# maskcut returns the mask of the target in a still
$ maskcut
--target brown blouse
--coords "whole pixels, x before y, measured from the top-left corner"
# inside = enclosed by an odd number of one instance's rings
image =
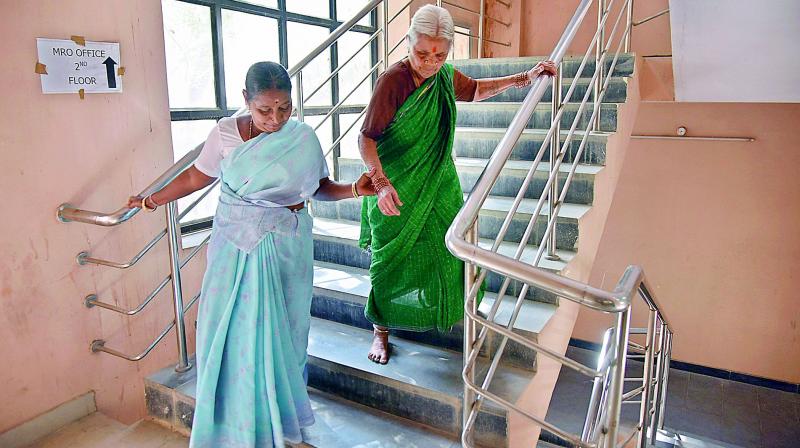
[[[377,80],[361,129],[361,134],[376,141],[392,121],[397,111],[411,94],[417,89],[406,58],[390,66]],[[461,101],[473,101],[478,82],[455,69],[453,78],[456,100]]]

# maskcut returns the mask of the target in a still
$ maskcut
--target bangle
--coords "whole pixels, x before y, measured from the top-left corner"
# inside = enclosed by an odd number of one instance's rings
[[[360,196],[357,191],[357,186],[356,182],[353,182],[351,185],[352,194],[355,199],[358,199]]]
[[[390,184],[389,180],[384,176],[380,176],[382,177],[373,177],[372,180],[373,185],[376,193],[381,190],[389,186]]]
[[[532,83],[526,71],[513,75],[514,86],[518,88],[526,87]]]
[[[152,208],[148,208],[146,203],[147,199],[151,199],[151,203],[152,201],[151,195],[149,195],[145,197],[144,197],[141,202],[141,208],[146,212],[152,212],[156,210],[158,206],[156,203],[156,206]]]

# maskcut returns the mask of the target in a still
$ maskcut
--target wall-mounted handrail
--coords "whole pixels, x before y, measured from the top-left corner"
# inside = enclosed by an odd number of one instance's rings
[[[668,14],[670,11],[669,7],[653,15],[647,17],[639,21],[634,21],[632,22],[632,26],[638,26],[648,22],[664,15]]]
[[[125,315],[132,316],[137,314],[143,310],[155,297],[159,293],[167,286],[172,279],[172,275],[168,274],[162,280],[156,288],[149,293],[145,300],[136,307],[130,310],[105,302],[98,300],[97,294],[91,294],[84,299],[85,306],[89,308],[96,306]],[[182,268],[207,244],[210,239],[210,234],[204,238],[202,242],[192,249],[192,251],[178,265]]]
[[[134,208],[123,207],[114,212],[108,213],[104,213],[78,209],[66,203],[58,207],[57,216],[60,222],[79,222],[103,226],[116,226],[126,221],[135,215],[140,209]],[[196,148],[185,155],[177,162],[169,168],[154,181],[138,194],[143,197],[160,190],[186,169],[191,166],[202,148],[203,144],[199,144]]]
[[[92,352],[104,352],[131,361],[139,361],[148,355],[152,350],[169,332],[176,324],[174,319],[156,338],[145,350],[137,355],[129,355],[115,349],[106,347],[106,341],[99,339],[92,341],[90,348]],[[195,303],[200,298],[200,293],[197,293],[183,309],[185,314]]]
[[[445,5],[451,6],[457,9],[465,11],[471,14],[481,16],[481,11],[476,11],[471,9],[452,2],[446,1],[442,1],[442,4]],[[486,19],[499,23],[507,27],[511,27],[511,23],[505,22],[501,20],[488,15],[484,15]]]
[[[77,263],[80,265],[90,264],[101,265],[121,269],[126,269],[134,265],[168,233],[166,228],[157,235],[138,253],[128,262],[122,263],[112,261],[98,258],[90,257],[89,252],[83,251],[76,256]],[[178,218],[178,223],[203,200],[213,189],[219,182],[219,177],[209,185],[201,195],[182,211]]]

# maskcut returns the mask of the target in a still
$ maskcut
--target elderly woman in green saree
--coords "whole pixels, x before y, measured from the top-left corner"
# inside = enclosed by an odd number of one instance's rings
[[[464,264],[449,253],[445,246],[444,236],[463,203],[463,195],[451,153],[455,133],[456,101],[478,101],[492,97],[512,87],[524,87],[543,73],[554,75],[557,69],[551,61],[541,62],[528,71],[509,76],[487,79],[472,79],[445,63],[452,46],[454,31],[453,21],[446,9],[426,4],[415,13],[407,35],[409,56],[388,68],[379,78],[366,113],[359,140],[359,147],[364,164],[373,172],[372,181],[377,195],[363,199],[360,246],[371,251],[370,275],[372,286],[365,310],[365,317],[374,324],[374,341],[367,357],[377,363],[386,364],[390,358],[389,328],[416,331],[446,331],[463,318],[464,283]]]

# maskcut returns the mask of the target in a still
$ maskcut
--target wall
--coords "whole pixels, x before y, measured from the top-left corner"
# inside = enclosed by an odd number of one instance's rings
[[[550,1],[546,0],[525,0],[523,3],[521,32],[520,55],[525,56],[549,55],[572,17],[579,2],[575,0]],[[670,37],[669,16],[663,16],[634,28],[632,35],[632,50],[640,55],[670,54]],[[597,29],[597,2],[593,1],[585,18],[568,51],[572,55],[583,55]],[[634,21],[639,21],[667,8],[669,0],[656,0],[642,1],[634,1]],[[622,0],[617,0],[612,7],[612,13],[606,23],[606,34],[610,34],[622,4]],[[626,17],[624,13],[616,35],[618,39],[624,31]]]
[[[128,272],[76,265],[75,254],[86,249],[100,257],[127,261],[164,225],[163,213],[135,217],[133,221],[117,228],[101,228],[77,223],[61,224],[54,219],[57,206],[64,201],[92,210],[111,211],[123,205],[127,196],[140,190],[172,163],[160,1],[154,0],[76,0],[71,2],[33,1],[4,2],[0,38],[8,43],[0,70],[0,89],[6,106],[0,110],[0,190],[4,192],[3,219],[0,223],[0,334],[0,358],[5,366],[0,371],[0,433],[92,389],[96,391],[98,410],[128,423],[144,416],[142,377],[177,360],[173,333],[143,361],[135,364],[104,354],[92,354],[88,348],[93,339],[105,338],[110,346],[133,354],[143,350],[171,319],[170,293],[166,290],[138,317],[126,318],[98,309],[85,309],[83,297],[96,291],[102,299],[133,308],[168,272],[165,243],[160,243],[149,257]],[[81,34],[89,40],[119,42],[125,71],[122,94],[87,94],[83,101],[75,94],[42,95],[39,77],[34,71],[37,37],[66,38]],[[197,290],[197,272],[185,281],[189,294]]]
[[[580,255],[570,264],[567,275],[611,290],[628,264],[642,265],[675,331],[674,359],[788,382],[800,383],[800,301],[796,296],[793,276],[800,268],[800,183],[794,169],[800,161],[800,139],[792,128],[800,119],[800,105],[788,104],[700,103],[676,103],[669,100],[671,66],[663,60],[637,60],[637,77],[629,88],[629,101],[620,111],[620,130],[609,143],[608,165],[597,179],[596,203],[580,224]],[[653,140],[627,140],[627,134],[674,135],[677,126],[687,126],[690,135],[755,137],[755,143]],[[572,337],[599,342],[602,331],[613,323],[610,319],[588,311],[581,312]],[[634,315],[636,325],[643,326],[646,320],[640,305]]]
[[[797,57],[796,43],[800,37],[800,3],[794,0],[764,0],[757,2],[745,0],[708,0],[701,2],[690,0],[671,0],[671,28],[682,30],[671,37],[674,54],[675,90],[677,101],[716,102],[800,102],[800,61]]]

